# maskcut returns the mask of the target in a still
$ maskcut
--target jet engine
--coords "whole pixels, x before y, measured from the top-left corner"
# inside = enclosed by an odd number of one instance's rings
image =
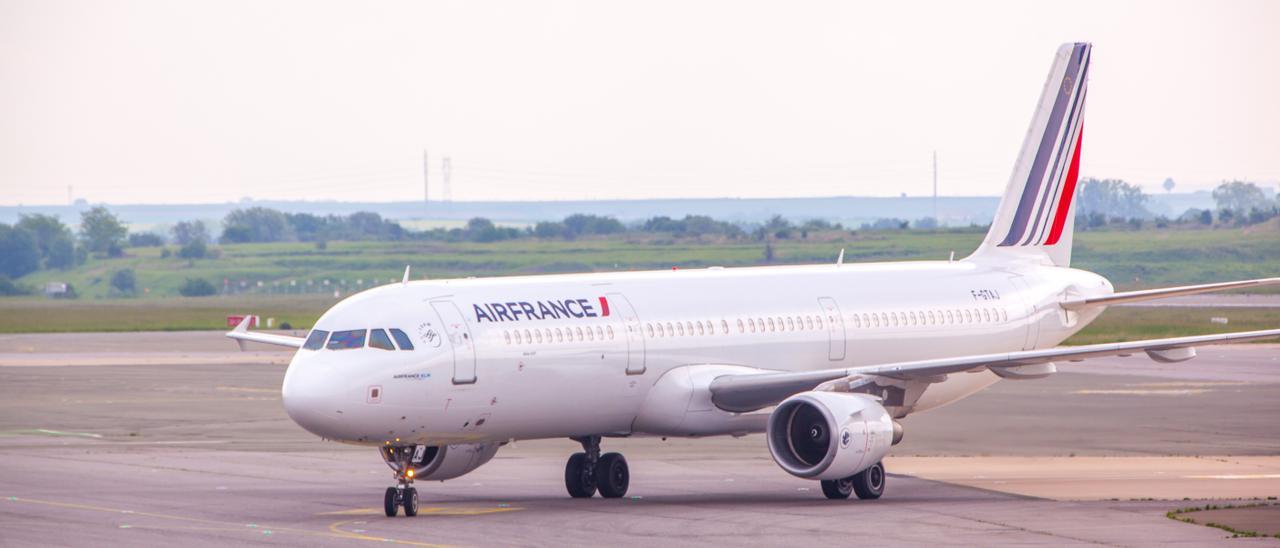
[[[398,472],[404,467],[412,467],[413,479],[429,481],[441,481],[459,477],[472,471],[491,460],[499,448],[500,443],[478,443],[441,446],[428,446],[422,445],[403,447],[380,447],[381,455],[390,467]]]
[[[893,419],[876,398],[862,394],[818,391],[797,394],[785,400],[775,408],[768,420],[767,437],[769,449],[776,463],[790,474],[807,479],[832,480],[850,477],[880,461],[897,438]]]

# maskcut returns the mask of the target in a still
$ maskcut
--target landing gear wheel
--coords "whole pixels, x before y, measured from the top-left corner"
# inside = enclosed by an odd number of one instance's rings
[[[405,516],[412,517],[417,515],[419,506],[418,501],[418,495],[415,488],[411,487],[403,488],[402,496],[402,500]]]
[[[385,493],[384,500],[384,509],[387,517],[394,517],[397,515],[399,506],[399,495],[397,487],[388,487]]]
[[[881,462],[877,462],[876,464],[852,477],[854,490],[860,499],[876,499],[880,498],[884,491],[886,480],[886,475],[884,467]]]
[[[595,472],[589,461],[586,453],[579,452],[571,455],[566,465],[565,472],[565,483],[568,493],[575,498],[589,498],[593,496],[597,489]]]
[[[840,500],[848,499],[855,489],[855,476],[848,477],[835,480],[822,480],[821,483],[822,490],[827,499]]]
[[[629,484],[629,468],[625,458],[619,453],[608,453],[601,456],[595,467],[595,476],[601,496],[607,498],[619,498],[626,494]]]

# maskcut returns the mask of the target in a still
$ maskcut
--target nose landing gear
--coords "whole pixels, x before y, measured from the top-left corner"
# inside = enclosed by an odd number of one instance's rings
[[[568,493],[575,498],[590,498],[598,491],[603,498],[618,498],[625,495],[629,486],[629,466],[621,453],[600,453],[600,436],[594,435],[585,437],[570,438],[581,443],[584,451],[572,454],[568,460],[565,470],[565,483]]]
[[[402,506],[406,517],[412,517],[417,515],[419,506],[418,494],[413,484],[415,474],[414,461],[415,455],[421,460],[421,453],[419,445],[408,447],[381,447],[384,459],[393,470],[397,485],[386,489],[384,496],[384,509],[386,517],[395,517]]]

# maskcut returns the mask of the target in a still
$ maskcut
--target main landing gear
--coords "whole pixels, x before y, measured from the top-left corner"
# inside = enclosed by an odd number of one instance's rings
[[[871,467],[850,477],[834,480],[822,480],[821,484],[824,495],[829,499],[847,499],[851,494],[856,493],[859,499],[877,499],[881,497],[885,488],[886,478],[884,467],[880,461]]]
[[[570,455],[565,470],[565,483],[568,493],[575,498],[590,498],[598,491],[603,498],[618,498],[625,495],[629,486],[629,466],[621,453],[600,453],[600,436],[570,438],[582,444],[584,451]]]
[[[405,516],[412,517],[418,515],[419,501],[417,490],[413,486],[415,471],[413,463],[415,452],[420,452],[419,445],[409,447],[386,447],[380,448],[387,463],[392,467],[397,485],[386,489],[384,496],[384,509],[386,517],[395,517],[402,506]]]

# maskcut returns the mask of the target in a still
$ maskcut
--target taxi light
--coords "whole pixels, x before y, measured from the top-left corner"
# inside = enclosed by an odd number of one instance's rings
[[[413,469],[409,469],[406,474],[409,478],[413,478],[415,474],[415,472]]]

